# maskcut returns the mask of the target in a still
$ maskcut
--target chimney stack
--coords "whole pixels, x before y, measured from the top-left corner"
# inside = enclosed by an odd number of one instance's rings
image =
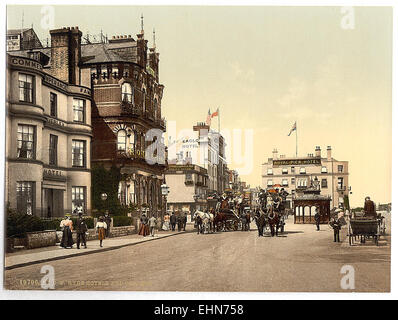
[[[327,159],[330,160],[332,159],[332,150],[331,146],[327,146]]]
[[[65,28],[60,29],[50,30],[51,40],[51,74],[59,79],[68,83],[77,85],[80,84],[80,74],[79,65],[81,58],[81,39],[82,33],[77,27]]]
[[[321,150],[320,146],[316,146],[315,151],[315,153],[316,157],[321,157]]]

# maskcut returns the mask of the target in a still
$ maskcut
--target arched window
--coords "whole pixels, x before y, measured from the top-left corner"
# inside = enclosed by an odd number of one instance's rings
[[[117,136],[117,150],[120,151],[126,151],[127,139],[126,131],[124,130],[119,130]]]
[[[130,83],[125,82],[125,83],[122,84],[122,101],[124,102],[133,103],[133,89]]]

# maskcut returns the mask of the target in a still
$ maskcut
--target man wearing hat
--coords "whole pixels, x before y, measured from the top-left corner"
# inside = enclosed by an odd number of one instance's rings
[[[80,243],[82,243],[83,244],[85,248],[87,248],[86,241],[86,233],[88,229],[85,221],[81,214],[79,214],[79,217],[77,221],[76,231],[77,235],[77,249],[80,249]]]
[[[376,219],[377,217],[376,211],[375,209],[375,205],[373,201],[371,200],[369,196],[368,195],[365,199],[364,208],[364,216],[366,217],[370,217]]]

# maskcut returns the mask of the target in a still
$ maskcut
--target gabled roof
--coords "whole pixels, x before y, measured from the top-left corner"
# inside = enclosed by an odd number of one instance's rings
[[[31,29],[32,28],[26,28],[22,29],[7,29],[7,30],[6,34],[9,35],[18,35]]]

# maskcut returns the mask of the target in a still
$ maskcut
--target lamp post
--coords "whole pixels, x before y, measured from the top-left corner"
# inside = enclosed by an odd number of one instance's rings
[[[108,196],[107,195],[106,193],[101,193],[101,200],[103,201],[104,205],[104,210],[105,208],[105,201],[106,201]]]
[[[164,209],[162,215],[162,221],[163,223],[163,219],[166,212],[167,214],[167,196],[170,191],[169,192],[169,188],[164,182],[161,186],[161,191],[163,198],[164,205]]]

